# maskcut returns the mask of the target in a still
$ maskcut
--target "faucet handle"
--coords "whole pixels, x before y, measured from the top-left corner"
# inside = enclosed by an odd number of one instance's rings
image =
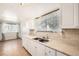
[[[42,38],[45,39],[44,35]]]
[[[47,38],[48,39],[49,39],[48,35]]]
[[[47,39],[49,39],[48,34],[46,36]]]

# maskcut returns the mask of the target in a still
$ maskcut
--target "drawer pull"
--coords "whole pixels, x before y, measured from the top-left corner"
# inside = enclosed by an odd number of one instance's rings
[[[37,48],[36,46],[35,48]]]
[[[51,53],[51,51],[48,52]]]
[[[47,56],[47,53],[45,51],[45,56]]]

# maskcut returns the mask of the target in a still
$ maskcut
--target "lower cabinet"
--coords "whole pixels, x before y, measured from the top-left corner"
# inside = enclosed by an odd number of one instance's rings
[[[22,38],[22,46],[24,46],[24,48],[26,44],[24,43],[26,43],[24,38]]]
[[[29,50],[30,48],[30,52],[32,56],[36,56],[37,54],[37,45],[36,47],[35,42],[31,41],[30,42],[32,43],[29,44],[30,46]]]
[[[41,44],[30,39],[23,39],[22,42],[23,45],[28,52],[33,56],[66,56],[66,55],[62,53],[48,47]]]
[[[56,55],[59,56],[66,56],[66,55],[60,52],[56,52]]]
[[[36,42],[30,41],[34,44],[32,44],[31,54],[34,56],[44,56],[44,52],[45,48],[44,45],[42,45]]]
[[[45,56],[55,56],[55,50],[51,49],[52,48],[45,47]]]
[[[29,40],[27,38],[26,42],[26,46],[25,46],[27,51],[29,52],[32,52],[32,48],[33,50],[32,45],[33,43]],[[30,53],[30,54],[31,54],[32,53]]]

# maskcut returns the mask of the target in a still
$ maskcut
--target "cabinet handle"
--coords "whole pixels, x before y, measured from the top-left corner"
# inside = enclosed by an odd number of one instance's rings
[[[45,56],[47,56],[47,53],[45,51]]]
[[[51,51],[48,52],[51,53]]]
[[[36,46],[35,48],[37,48]]]

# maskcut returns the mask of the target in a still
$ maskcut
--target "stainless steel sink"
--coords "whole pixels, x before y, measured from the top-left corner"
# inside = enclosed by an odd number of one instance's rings
[[[42,38],[36,38],[38,37],[32,39],[36,40],[40,40]]]
[[[50,40],[41,39],[38,41],[43,42],[48,42]]]
[[[43,38],[32,38],[35,40],[39,40],[41,42],[47,42],[50,41]]]

